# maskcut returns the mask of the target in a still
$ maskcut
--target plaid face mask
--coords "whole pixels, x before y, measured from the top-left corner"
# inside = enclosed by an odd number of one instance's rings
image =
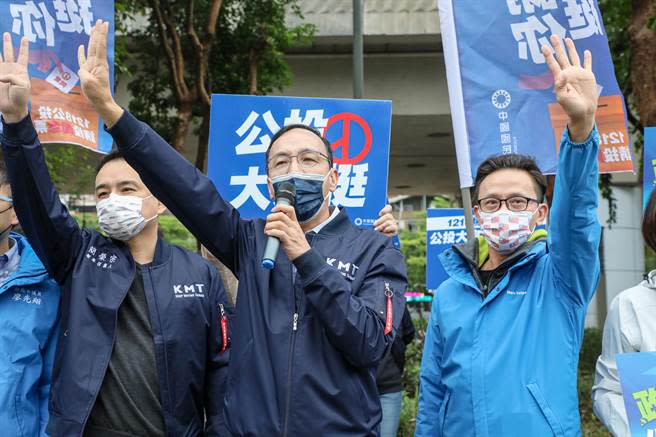
[[[512,253],[525,243],[529,238],[533,231],[530,223],[537,210],[535,211],[525,211],[517,212],[501,210],[491,213],[480,212],[480,217],[482,234],[490,246],[499,253],[504,255]]]

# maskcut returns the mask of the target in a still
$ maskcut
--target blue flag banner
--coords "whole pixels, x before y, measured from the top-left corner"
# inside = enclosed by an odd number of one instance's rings
[[[337,189],[331,197],[332,204],[347,208],[349,215],[356,226],[371,227],[386,203],[391,121],[391,101],[383,101],[235,95],[212,95],[208,174],[220,192],[246,218],[265,217],[273,206],[268,190],[267,165],[265,161],[265,153],[274,134],[283,126],[300,123],[317,128],[330,143],[339,177]]]
[[[597,79],[600,98],[596,119],[602,142],[599,154],[600,172],[633,171],[633,163],[623,97],[617,83],[603,22],[596,0],[509,0],[493,2],[438,0],[454,132],[461,187],[473,186],[473,177],[479,164],[491,155],[516,153],[534,156],[544,173],[555,173],[557,165],[557,150],[569,118],[556,102],[553,78],[540,51],[541,45],[549,43],[550,34],[573,38],[581,55],[586,48],[593,54],[593,70]]]
[[[432,208],[427,210],[426,271],[426,288],[430,290],[434,290],[438,288],[440,284],[448,278],[439,258],[440,254],[451,247],[456,244],[464,244],[467,240],[467,234],[463,209],[453,208]],[[477,235],[479,230],[477,222],[475,228]]]
[[[643,154],[644,152],[643,169],[644,173],[643,176],[643,210],[646,206],[650,195],[654,188],[656,172],[656,127],[648,127],[644,129],[644,147]]]
[[[656,437],[656,352],[641,352],[637,353],[616,354],[616,358],[619,372],[620,380],[628,421],[632,437]]]
[[[62,143],[73,144],[106,154],[111,150],[112,137],[103,130],[103,124],[98,115],[82,94],[77,72],[79,68],[77,57],[78,46],[83,44],[87,47],[91,30],[97,19],[109,22],[107,49],[110,69],[110,81],[113,93],[114,63],[114,0],[109,0],[0,0],[0,33],[10,32],[16,57],[21,38],[26,36],[30,43],[29,68],[32,89],[30,103],[31,116],[42,143]]]

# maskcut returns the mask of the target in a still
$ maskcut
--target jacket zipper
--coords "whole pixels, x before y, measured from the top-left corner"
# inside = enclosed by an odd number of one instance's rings
[[[162,339],[162,347],[164,358],[164,367],[166,386],[167,387],[160,387],[160,395],[162,402],[163,416],[166,411],[166,407],[170,407],[172,405],[171,395],[171,391],[169,385],[169,380],[168,375],[169,375],[167,351],[166,350],[166,343],[160,317],[160,312],[157,300],[157,296],[153,289],[153,299],[157,316],[157,322],[160,328],[160,335]],[[167,400],[168,398],[167,406],[164,405],[163,397],[161,392],[163,388],[165,388],[167,392]],[[151,267],[147,267],[148,275],[150,280],[151,288],[152,288],[153,281]],[[166,418],[164,417],[164,422],[165,428],[168,433],[168,426],[166,422]],[[144,286],[144,294],[145,292],[145,284]]]
[[[283,433],[283,437],[287,437],[288,433],[289,418],[290,412],[292,389],[292,371],[294,351],[295,347],[296,335],[298,328],[298,319],[299,317],[295,286],[294,284],[294,312],[292,322],[292,328],[290,346],[290,350],[288,360],[287,390]],[[292,272],[294,274],[293,269]]]
[[[291,267],[293,289],[294,307],[294,312],[292,322],[292,327],[290,347],[288,362],[287,393],[286,399],[285,414],[283,433],[283,437],[287,437],[289,432],[289,419],[291,403],[292,385],[292,373],[293,359],[296,337],[298,329],[298,323],[299,315],[298,302],[296,292],[296,283],[295,278],[296,272],[292,263],[292,269]],[[311,247],[315,235],[312,235],[309,242]]]
[[[92,410],[95,405],[97,398],[102,387],[102,384],[106,375],[114,348],[117,335],[118,311],[123,302],[127,296],[132,283],[130,283],[116,311],[114,319],[114,330],[110,352],[109,357],[105,365],[102,373],[102,377],[99,385],[93,397],[92,403],[87,411],[86,416],[82,425],[81,431],[80,435],[83,435]],[[135,264],[135,278],[136,276],[136,266]]]

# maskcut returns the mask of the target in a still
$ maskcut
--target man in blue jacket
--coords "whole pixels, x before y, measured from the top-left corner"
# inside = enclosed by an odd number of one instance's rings
[[[376,367],[393,340],[404,310],[406,279],[403,258],[390,239],[372,230],[354,228],[344,209],[329,208],[327,198],[337,185],[337,172],[333,169],[330,147],[317,132],[304,126],[288,127],[274,136],[267,154],[271,194],[286,180],[296,186],[296,208],[277,206],[266,220],[245,220],[218,192],[210,180],[190,164],[151,129],[116,104],[110,93],[105,43],[107,25],[101,23],[92,32],[88,58],[80,51],[80,77],[84,94],[101,115],[121,152],[151,190],[239,280],[237,311],[224,413],[230,434],[237,436],[373,436],[381,415],[375,379]],[[282,247],[273,270],[262,269],[261,261],[268,235],[279,237]]]
[[[483,237],[445,252],[441,260],[450,277],[436,292],[426,337],[420,379],[420,396],[416,436],[477,436],[579,436],[580,432],[577,392],[577,364],[587,306],[596,288],[600,271],[598,252],[600,226],[596,217],[599,137],[594,126],[594,117],[597,106],[597,90],[590,53],[586,51],[583,66],[571,39],[566,40],[567,53],[558,38],[552,36],[556,57],[544,46],[543,51],[554,77],[557,100],[570,118],[559,152],[559,162],[547,237],[545,231],[534,231],[537,224],[546,220],[548,209],[545,200],[546,181],[533,160],[516,155],[494,157],[481,164],[475,181],[476,211]]]
[[[147,189],[135,171],[116,153],[108,154],[99,165],[95,183],[99,227],[109,236],[90,229],[81,229],[61,202],[48,173],[42,148],[28,113],[30,86],[27,70],[28,42],[23,38],[17,63],[13,61],[10,36],[5,34],[5,62],[0,62],[0,81],[6,92],[0,92],[0,109],[3,113],[1,142],[15,200],[15,207],[22,226],[36,253],[62,288],[62,325],[53,372],[48,433],[54,437],[183,436],[225,436],[222,409],[227,372],[229,336],[229,306],[217,270],[198,255],[167,243],[158,237],[158,217],[166,209]]]
[[[23,236],[10,231],[18,222],[13,206],[12,194],[5,165],[0,162],[0,434],[10,436],[32,436],[46,437],[46,426],[48,422],[48,402],[58,329],[60,290]]]

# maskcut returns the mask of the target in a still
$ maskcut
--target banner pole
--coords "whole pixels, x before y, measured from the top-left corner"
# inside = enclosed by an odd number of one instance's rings
[[[363,49],[364,6],[363,0],[353,0],[353,73],[354,99],[362,99],[364,96],[364,72]]]
[[[468,240],[472,240],[475,236],[474,224],[472,206],[471,192],[469,187],[461,188],[461,192],[463,208],[467,233]]]

